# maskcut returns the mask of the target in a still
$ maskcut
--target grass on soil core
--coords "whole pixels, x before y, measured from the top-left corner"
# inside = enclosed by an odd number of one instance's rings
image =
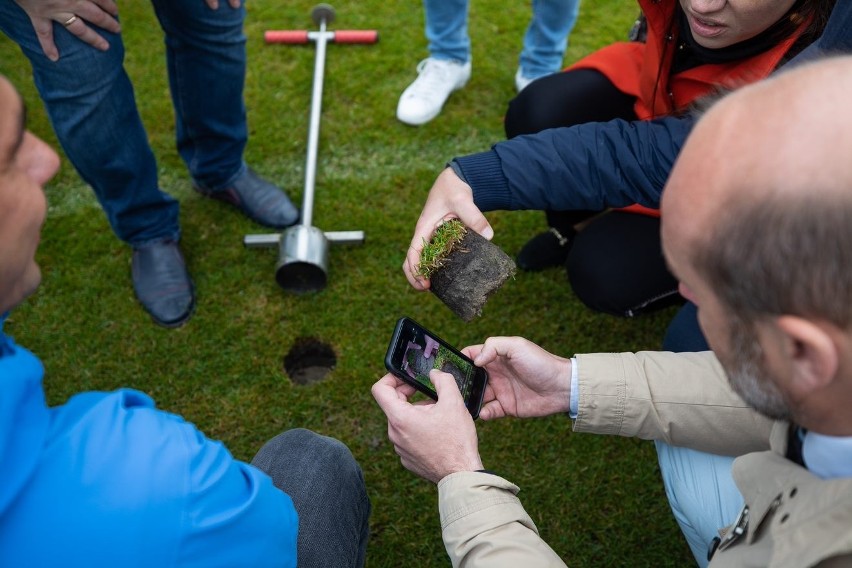
[[[437,270],[442,266],[449,255],[462,240],[467,233],[467,229],[459,219],[451,219],[438,227],[430,242],[425,243],[421,253],[421,260],[418,266],[418,274],[428,279]]]

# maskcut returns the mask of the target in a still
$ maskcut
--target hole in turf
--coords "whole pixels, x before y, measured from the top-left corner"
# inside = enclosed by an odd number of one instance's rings
[[[314,338],[298,338],[284,359],[284,371],[295,384],[305,385],[314,383],[324,379],[336,364],[336,356],[331,346]]]

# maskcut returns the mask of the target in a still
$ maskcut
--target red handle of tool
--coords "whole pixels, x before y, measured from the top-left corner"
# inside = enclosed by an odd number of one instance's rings
[[[377,43],[378,39],[378,31],[374,30],[334,30],[334,42],[337,43],[360,44],[370,44]]]
[[[264,32],[264,38],[267,43],[302,44],[306,44],[309,43],[308,30],[271,30]]]

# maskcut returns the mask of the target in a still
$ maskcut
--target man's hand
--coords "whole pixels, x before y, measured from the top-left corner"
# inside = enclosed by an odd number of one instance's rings
[[[458,218],[467,226],[489,240],[493,237],[494,231],[480,210],[474,205],[471,187],[456,176],[451,168],[447,168],[439,175],[430,191],[423,209],[416,225],[414,234],[402,268],[410,284],[417,290],[428,290],[430,281],[418,275],[418,267],[424,243],[429,241],[440,224],[453,218]]]
[[[474,360],[476,366],[485,367],[490,375],[479,417],[488,420],[506,416],[525,417],[539,417],[568,411],[570,404],[571,360],[551,354],[535,344],[521,337],[490,337],[484,344],[465,348],[463,352]]]
[[[205,0],[205,2],[209,8],[213,10],[217,10],[219,6],[219,0]],[[239,8],[241,4],[241,0],[228,0],[228,4],[231,8],[235,9]]]
[[[68,31],[84,42],[97,49],[104,51],[109,48],[108,42],[86,23],[92,24],[113,33],[120,33],[121,28],[117,19],[118,9],[114,0],[14,0],[29,16],[43,51],[51,61],[58,61],[59,53],[54,41],[53,32],[53,22],[64,25]]]
[[[472,417],[465,406],[455,380],[451,374],[433,370],[430,377],[438,394],[438,402],[412,405],[407,401],[416,390],[391,374],[385,376],[372,386],[373,396],[388,418],[388,436],[405,468],[419,476],[436,483],[449,474],[461,471],[473,471],[484,469],[478,451],[478,440]]]

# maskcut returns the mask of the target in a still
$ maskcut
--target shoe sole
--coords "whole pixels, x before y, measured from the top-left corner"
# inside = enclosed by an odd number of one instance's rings
[[[163,328],[172,329],[179,328],[188,322],[194,314],[196,308],[195,293],[193,288],[193,301],[189,309],[183,317],[177,320],[170,322],[163,321],[158,319],[149,313],[149,315],[154,323]]]

